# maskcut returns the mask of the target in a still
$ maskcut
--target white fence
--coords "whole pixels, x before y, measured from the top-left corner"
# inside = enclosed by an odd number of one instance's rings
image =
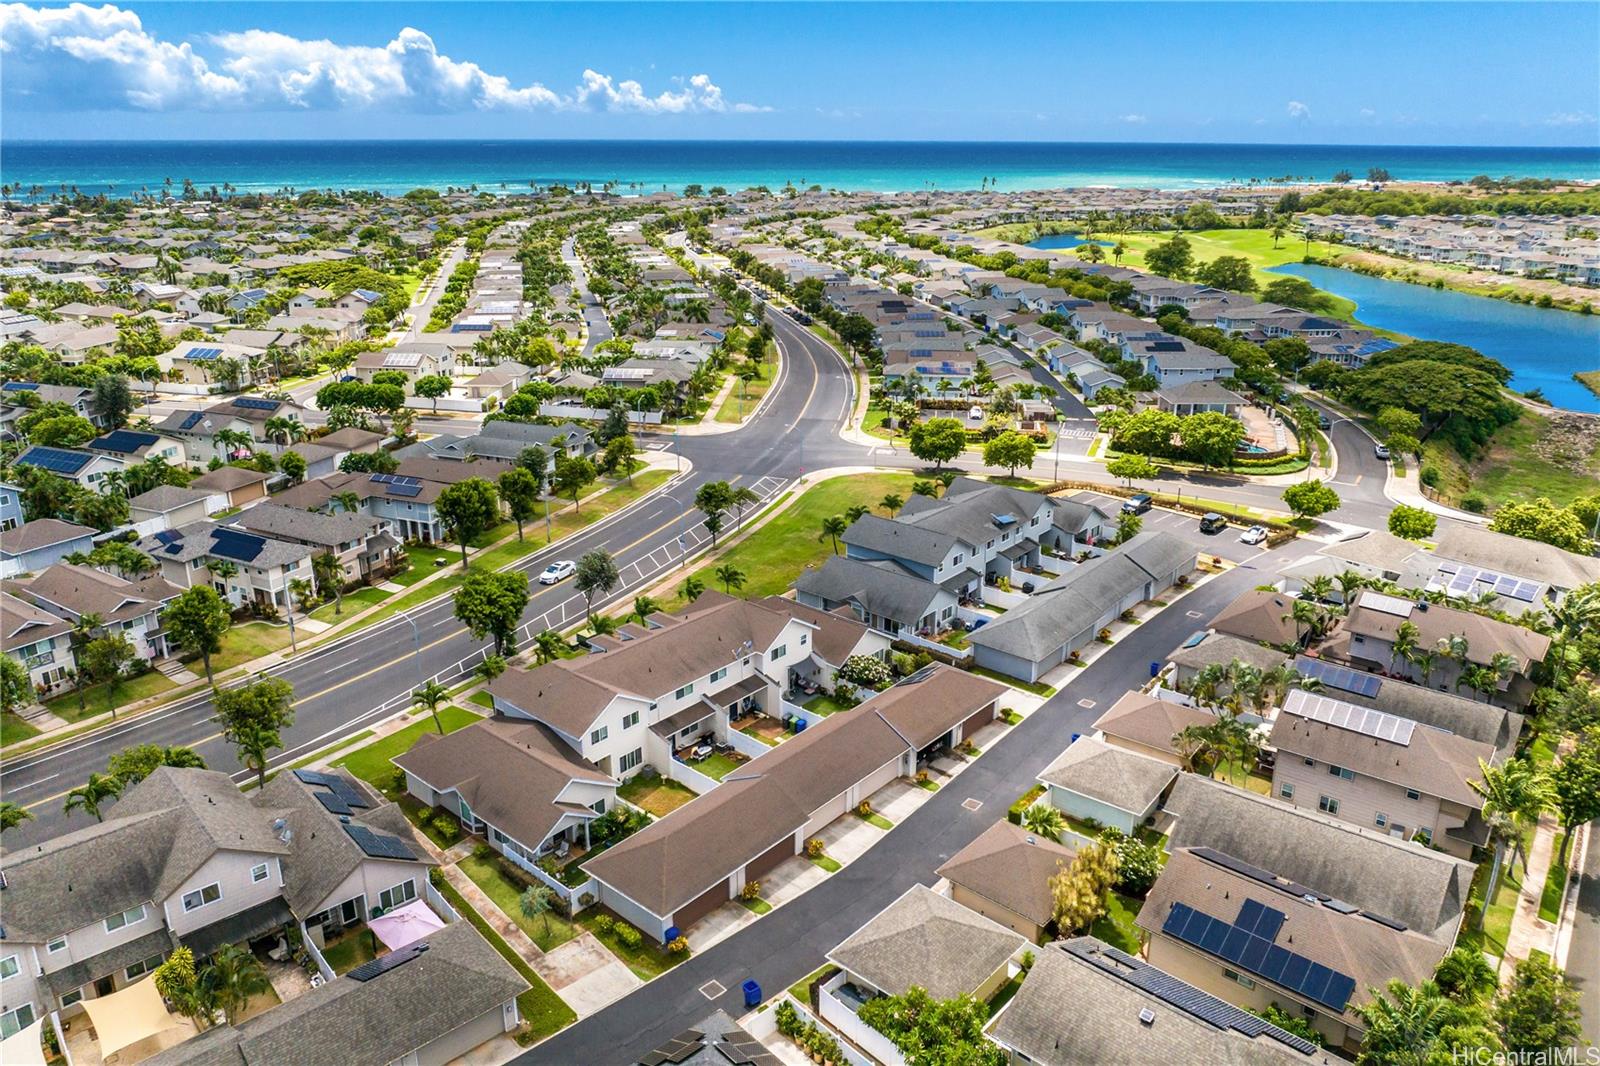
[[[676,758],[672,758],[669,762],[667,776],[690,788],[698,794],[703,794],[718,786],[718,781],[694,769]]]
[[[792,714],[804,721],[808,728],[819,724],[824,720],[825,716],[809,711],[802,707],[786,700],[781,700],[781,706],[780,721],[783,716]]]
[[[772,750],[772,747],[752,737],[731,728],[728,733],[728,742],[733,749],[752,759],[758,758]]]
[[[902,630],[898,639],[915,646],[923,647],[940,654],[965,663],[974,655],[972,647],[958,648],[922,637],[910,630]]]
[[[406,407],[431,414],[435,410],[449,412],[481,413],[484,408],[484,400],[468,397],[442,396],[435,400],[418,396],[409,396],[406,400]]]
[[[985,584],[982,589],[982,598],[984,603],[1008,609],[1020,606],[1025,603],[1029,598],[1027,594],[1015,591],[1006,591],[992,585]],[[1022,580],[1033,580],[1032,575],[1018,575],[1013,577],[1013,583],[1018,583]],[[1037,583],[1042,584],[1042,577]]]
[[[904,1066],[905,1058],[887,1037],[863,1023],[850,1007],[832,993],[848,981],[848,975],[841,971],[819,987],[818,999],[821,1016],[826,1022],[877,1061],[887,1066]]]
[[[874,1060],[852,1046],[846,1041],[837,1041],[845,1061],[850,1066],[879,1066]],[[785,995],[793,1003],[802,1022],[811,1021],[824,1030],[829,1030],[831,1026],[812,1012],[807,1004],[793,999]],[[818,997],[820,1002],[825,1001],[826,997],[824,993]],[[895,1060],[903,1063],[903,1058]]]
[[[598,421],[604,420],[610,412],[605,409],[599,409],[580,404],[567,404],[548,402],[541,405],[539,412],[540,416]],[[628,419],[630,423],[654,425],[659,424],[663,421],[662,411],[643,411],[628,409]]]
[[[428,905],[441,917],[452,923],[460,920],[460,915],[449,902],[433,885],[430,879],[425,878],[423,896]]]
[[[333,981],[336,975],[326,960],[307,930],[305,924],[301,921],[300,926],[303,943],[316,965],[318,970],[324,981]]]

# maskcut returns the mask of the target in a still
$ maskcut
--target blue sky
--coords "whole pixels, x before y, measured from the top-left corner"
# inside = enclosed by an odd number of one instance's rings
[[[1535,145],[1600,144],[1600,4],[1565,4],[808,4],[174,4],[119,1],[101,9],[0,4],[1,93],[7,138],[789,138]]]

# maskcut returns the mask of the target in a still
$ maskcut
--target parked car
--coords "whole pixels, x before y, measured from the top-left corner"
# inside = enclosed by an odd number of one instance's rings
[[[983,417],[983,411],[981,407],[975,405],[969,409],[968,416],[969,420],[981,420]]]
[[[1325,413],[1318,416],[1318,425],[1321,430],[1329,430],[1331,427],[1331,421]]]
[[[1241,534],[1240,539],[1242,543],[1253,545],[1265,542],[1268,536],[1268,530],[1260,525],[1252,525]]]
[[[1227,528],[1227,521],[1221,514],[1214,512],[1209,512],[1201,518],[1199,527],[1201,532],[1208,535],[1216,534]]]
[[[1376,444],[1374,451],[1376,458],[1386,461],[1390,459],[1390,451],[1384,444]]]
[[[576,569],[576,563],[570,560],[561,560],[549,564],[541,573],[538,580],[540,585],[553,585],[573,575]]]
[[[1153,499],[1149,494],[1140,493],[1132,496],[1123,502],[1121,509],[1123,513],[1132,514],[1141,514],[1150,510],[1153,505]]]

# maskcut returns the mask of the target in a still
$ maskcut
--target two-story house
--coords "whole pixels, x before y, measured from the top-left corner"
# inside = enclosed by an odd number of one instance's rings
[[[197,464],[209,463],[213,457],[226,462],[250,450],[232,442],[235,434],[249,436],[253,450],[277,454],[291,446],[285,438],[268,431],[266,424],[279,419],[304,423],[307,408],[288,400],[275,400],[257,396],[239,396],[202,409],[179,409],[154,426],[154,431],[183,442],[189,462]],[[228,432],[230,436],[219,441],[218,433]]]
[[[29,579],[9,582],[6,591],[72,624],[85,616],[98,616],[104,633],[122,635],[130,644],[137,659],[149,662],[168,654],[167,641],[160,622],[160,611],[183,591],[155,575],[131,582],[91,566],[57,563]]]
[[[127,464],[123,458],[79,449],[35,445],[27,448],[14,461],[14,466],[33,466],[71,481],[83,488],[102,492],[107,474],[120,473]]]
[[[210,584],[236,609],[253,605],[270,606],[280,611],[291,609],[289,583],[296,578],[311,579],[314,550],[305,545],[267,537],[207,520],[159,532],[140,539],[134,546],[157,562],[161,576],[181,589]]]
[[[347,582],[362,580],[374,571],[388,564],[399,545],[384,521],[366,514],[339,511],[332,513],[311,512],[269,502],[247,509],[233,519],[233,526],[255,534],[309,547],[318,554],[331,553],[338,559]]]
[[[0,531],[0,578],[11,577],[21,573],[38,572],[71,555],[92,551],[95,532],[93,528],[52,518],[39,518]]]
[[[66,674],[74,668],[71,646],[71,623],[11,593],[0,591],[0,651],[14,659],[27,670],[30,682],[36,690],[48,693],[65,683]]]

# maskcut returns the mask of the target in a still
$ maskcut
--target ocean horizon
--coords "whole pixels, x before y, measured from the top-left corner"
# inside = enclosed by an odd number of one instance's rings
[[[412,189],[475,186],[481,191],[512,193],[537,185],[588,183],[624,194],[683,189],[688,183],[729,188],[804,186],[880,192],[978,189],[985,179],[1001,191],[1100,186],[1177,189],[1271,181],[1324,182],[1346,169],[1362,180],[1371,166],[1387,169],[1394,181],[1458,182],[1480,175],[1600,181],[1600,147],[1527,147],[1083,142],[638,140],[472,140],[186,141],[0,140],[0,181],[52,193],[67,185],[87,194],[133,195],[189,180],[202,189],[228,184],[241,193],[317,189],[368,190],[394,194]]]

